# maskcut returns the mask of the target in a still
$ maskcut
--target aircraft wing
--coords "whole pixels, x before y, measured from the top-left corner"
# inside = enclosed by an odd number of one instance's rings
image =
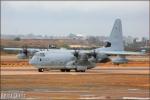
[[[125,51],[99,51],[99,53],[107,54],[114,55],[144,55],[144,53],[143,52],[139,52]]]
[[[21,48],[3,48],[3,50],[7,50],[16,51],[24,50]]]
[[[24,49],[22,48],[3,48],[3,50],[5,50],[16,51],[20,51]],[[34,48],[27,48],[28,51],[36,51],[34,50],[39,51],[40,51],[40,49]]]
[[[61,50],[62,51],[66,51],[66,49],[45,49],[33,48],[27,48],[27,51],[32,52],[37,51],[35,52],[40,51],[47,50],[52,52],[55,51],[59,52]],[[20,51],[24,49],[22,48],[3,48],[3,50],[18,51]],[[73,49],[72,52],[74,51]]]

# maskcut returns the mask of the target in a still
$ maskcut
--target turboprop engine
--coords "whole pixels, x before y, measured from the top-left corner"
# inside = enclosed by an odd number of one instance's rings
[[[126,63],[128,62],[128,58],[127,60],[125,56],[118,55],[117,57],[112,59],[112,63],[117,65],[121,64]]]
[[[109,55],[105,54],[96,53],[95,50],[91,53],[91,57],[92,55],[96,60],[97,63],[103,63],[110,62],[111,61],[108,56]]]
[[[19,59],[24,59],[28,58],[28,52],[27,48],[23,48],[23,50],[21,50],[17,56]]]
[[[77,73],[78,72],[80,71],[83,72],[87,69],[91,69],[91,68],[95,67],[95,65],[94,58],[93,58],[87,54],[85,53],[80,53],[80,52],[75,50],[75,52],[73,53],[76,58],[74,62],[72,64],[77,68],[75,69]]]
[[[24,49],[20,50],[19,54],[16,56],[20,59],[26,59],[31,57],[38,51],[34,50],[30,51],[26,48],[22,48]]]

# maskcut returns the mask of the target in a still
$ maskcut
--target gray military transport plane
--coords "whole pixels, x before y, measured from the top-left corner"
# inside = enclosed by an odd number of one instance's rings
[[[110,55],[116,55],[118,56],[114,59],[111,59],[113,63],[119,64],[123,63],[127,63],[128,61],[125,57],[125,55],[139,55],[144,54],[140,52],[136,52],[124,51],[123,39],[122,30],[122,26],[121,21],[120,19],[116,19],[112,30],[108,41],[106,42],[106,46],[92,50],[72,50],[62,49],[43,51],[36,52],[32,58],[30,59],[29,63],[33,65],[37,68],[39,72],[43,72],[45,68],[46,69],[50,69],[60,70],[63,72],[70,72],[70,70],[74,70],[77,72],[84,72],[88,69],[94,68],[96,66],[96,62],[105,62],[103,63],[110,61],[109,59],[108,61]]]

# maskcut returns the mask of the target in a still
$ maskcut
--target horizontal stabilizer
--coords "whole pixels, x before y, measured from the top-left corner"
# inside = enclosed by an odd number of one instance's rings
[[[146,54],[142,52],[138,52],[124,51],[100,51],[99,53],[107,54],[112,55],[144,55]]]

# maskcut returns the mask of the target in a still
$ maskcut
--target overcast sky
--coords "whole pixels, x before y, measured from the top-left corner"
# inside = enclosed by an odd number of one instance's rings
[[[122,20],[123,32],[124,36],[128,36],[128,35],[136,37],[146,36],[147,38],[149,35],[149,1],[2,1],[1,4],[1,30],[2,34],[27,34],[32,33],[37,35],[38,34],[42,34],[60,36],[67,35],[70,33],[88,35],[100,35],[109,36],[110,33],[113,25],[116,18],[120,18]]]

